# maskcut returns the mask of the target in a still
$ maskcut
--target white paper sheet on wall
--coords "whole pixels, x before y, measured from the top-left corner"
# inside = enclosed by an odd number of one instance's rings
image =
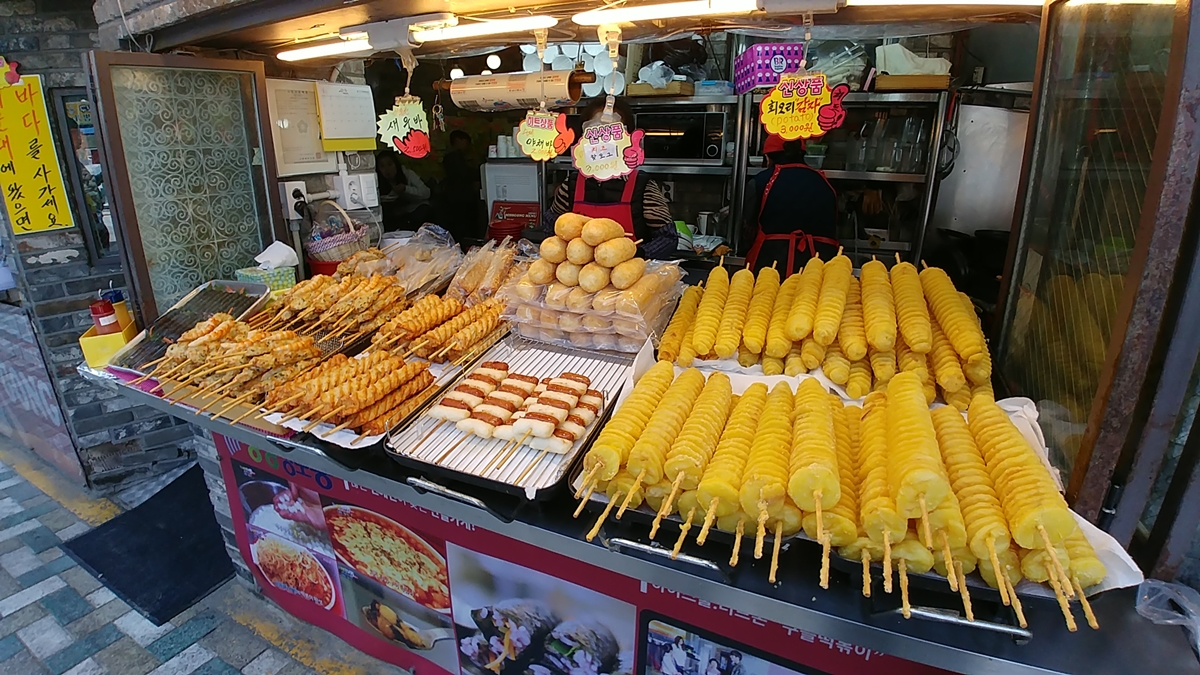
[[[336,172],[336,155],[324,151],[320,137],[316,93],[316,82],[310,81],[267,79],[269,113],[273,124],[272,135],[274,141],[277,172],[280,177],[311,173]]]
[[[325,140],[374,138],[376,131],[376,119],[373,95],[370,86],[338,83],[317,82],[317,92],[322,136]]]

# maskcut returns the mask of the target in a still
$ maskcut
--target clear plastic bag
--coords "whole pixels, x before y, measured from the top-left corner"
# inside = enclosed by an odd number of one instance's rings
[[[1200,655],[1200,593],[1190,587],[1148,578],[1139,585],[1136,609],[1141,616],[1159,625],[1179,625],[1186,629],[1192,641],[1194,651]]]
[[[403,287],[411,294],[423,294],[438,288],[456,272],[464,256],[453,238],[445,229],[435,225],[423,225],[413,237],[403,244],[388,249],[388,257],[397,268],[396,275]]]

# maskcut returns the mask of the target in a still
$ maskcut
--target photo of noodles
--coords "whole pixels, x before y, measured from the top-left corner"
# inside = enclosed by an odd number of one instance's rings
[[[263,575],[276,587],[307,599],[322,607],[329,608],[334,604],[335,590],[328,572],[312,553],[276,536],[264,535],[252,544],[252,557]]]

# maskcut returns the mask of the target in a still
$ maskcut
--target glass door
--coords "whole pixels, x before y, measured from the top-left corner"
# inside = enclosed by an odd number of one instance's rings
[[[150,54],[89,52],[89,64],[103,144],[104,176],[111,176],[113,209],[144,322],[149,322],[197,286],[212,279],[234,279],[236,269],[253,265],[253,257],[274,240],[286,238],[270,189],[277,179],[267,115],[265,78],[262,63]]]

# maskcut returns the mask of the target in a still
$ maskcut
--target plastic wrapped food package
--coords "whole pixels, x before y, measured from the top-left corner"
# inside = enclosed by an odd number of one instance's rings
[[[504,315],[513,320],[517,334],[529,339],[565,347],[637,353],[648,338],[656,341],[665,329],[674,308],[674,300],[682,291],[682,284],[670,290],[671,301],[659,304],[658,314],[648,320],[627,318],[619,315],[601,316],[591,313],[552,309],[525,304],[508,307]]]
[[[470,306],[491,298],[509,279],[517,253],[517,244],[507,237],[501,242],[490,241],[480,247],[473,248],[469,251],[447,289],[445,296],[459,300]]]
[[[389,248],[387,252],[389,260],[397,267],[396,277],[409,294],[422,295],[437,289],[454,275],[463,259],[463,254],[454,240],[443,228],[431,225],[424,225],[405,243]]]

